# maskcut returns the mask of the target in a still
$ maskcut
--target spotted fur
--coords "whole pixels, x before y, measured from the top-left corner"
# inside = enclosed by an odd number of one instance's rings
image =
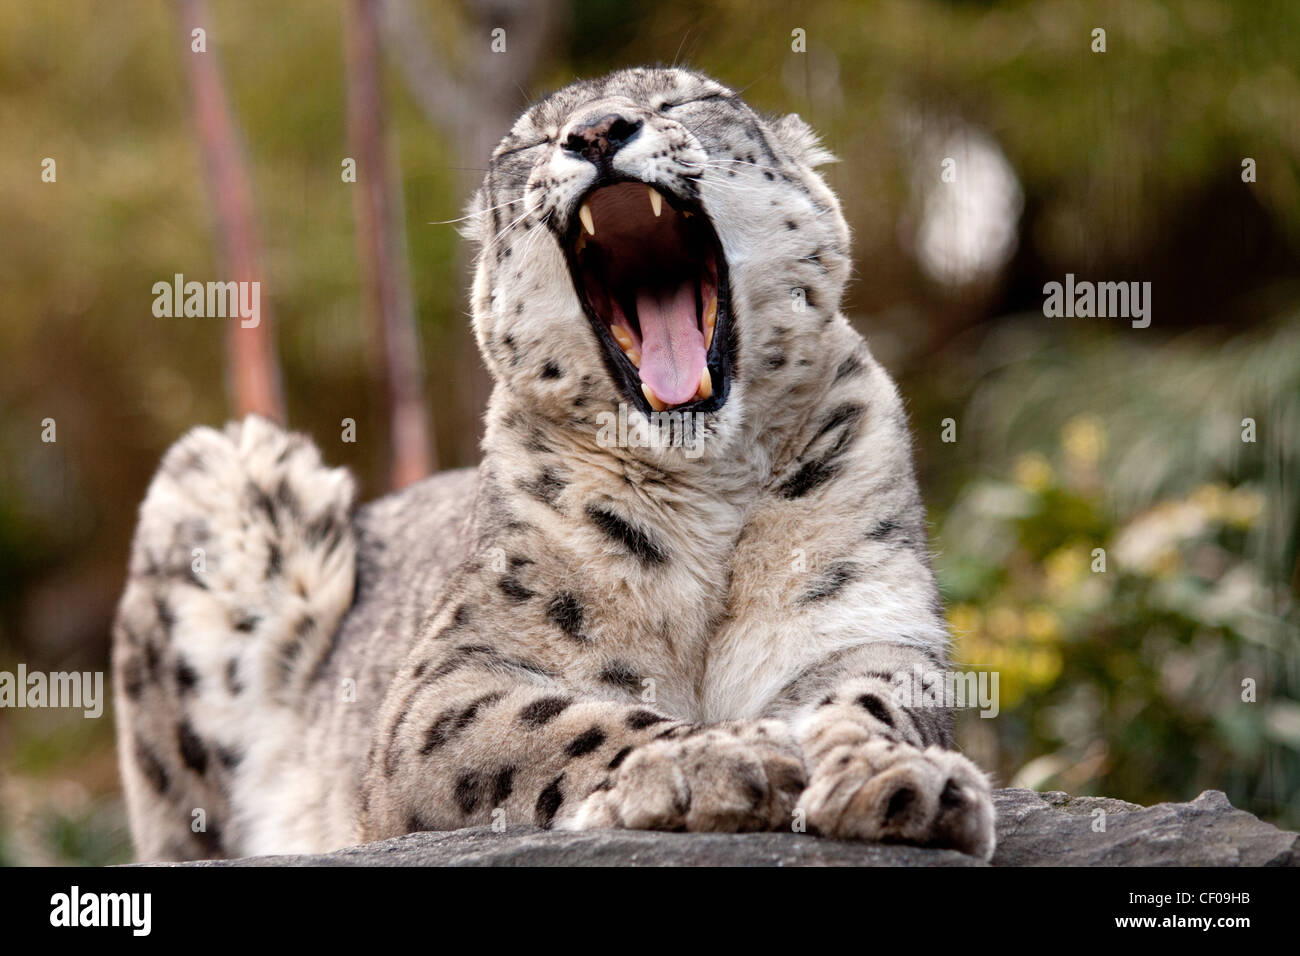
[[[986,778],[952,748],[948,711],[899,703],[894,675],[946,664],[947,636],[930,563],[905,417],[895,386],[838,309],[850,266],[847,224],[815,167],[831,159],[799,117],[764,119],[720,83],[684,69],[642,69],[569,86],[526,111],[495,152],[466,231],[480,246],[472,297],[475,333],[494,382],[480,467],[437,476],[345,517],[352,486],[302,441],[258,421],[189,435],[169,454],[144,506],[115,637],[122,760],[137,847],[146,858],[319,850],[419,829],[460,827],[497,820],[567,828],[607,826],[731,831],[788,827],[800,818],[822,835],[952,846],[986,858],[992,853],[992,808]],[[698,457],[677,448],[610,447],[598,437],[602,417],[625,402],[577,300],[559,243],[595,168],[559,147],[574,119],[599,108],[636,116],[643,128],[613,159],[617,171],[697,201],[710,218],[728,263],[734,320],[727,333],[734,374],[727,400],[704,421]],[[185,555],[202,538],[222,576],[195,578]],[[220,837],[194,838],[189,819],[200,804],[220,825]]]

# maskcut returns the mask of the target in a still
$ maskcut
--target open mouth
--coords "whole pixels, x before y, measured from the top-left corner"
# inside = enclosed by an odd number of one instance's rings
[[[641,181],[627,181],[594,189],[584,197],[564,244],[574,286],[604,350],[607,369],[632,403],[644,411],[714,411],[724,404],[731,380],[730,317],[726,261],[709,218],[698,204],[669,195]]]

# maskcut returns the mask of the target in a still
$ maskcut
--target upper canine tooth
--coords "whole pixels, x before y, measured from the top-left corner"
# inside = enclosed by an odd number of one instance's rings
[[[712,394],[712,384],[709,370],[706,366],[703,370],[700,384],[696,396],[697,399],[708,399]]]
[[[625,353],[633,365],[639,369],[641,364],[641,354],[635,347],[630,349],[627,349]]]
[[[667,408],[667,404],[660,400],[649,384],[642,383],[642,391],[654,411],[663,411]]]
[[[710,348],[716,323],[718,300],[715,294],[706,305],[703,319],[704,331],[704,346],[706,350]]]
[[[650,202],[654,216],[658,218],[661,214],[663,198],[659,192],[652,186],[648,186]]]
[[[594,220],[589,205],[584,202],[580,209],[580,218],[583,226],[587,233],[594,237],[595,235]]]

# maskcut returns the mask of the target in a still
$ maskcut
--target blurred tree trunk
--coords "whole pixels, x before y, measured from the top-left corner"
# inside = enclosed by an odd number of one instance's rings
[[[390,179],[381,79],[377,16],[378,0],[349,0],[344,34],[347,52],[348,124],[350,144],[358,167],[354,194],[359,256],[362,263],[367,305],[367,338],[370,348],[372,373],[390,416],[390,485],[399,489],[429,474],[435,467],[424,385],[422,354],[409,277],[399,176]]]
[[[262,282],[260,244],[254,219],[251,177],[242,153],[240,134],[231,113],[215,51],[197,52],[192,49],[192,30],[201,28],[209,42],[212,23],[204,0],[179,0],[180,20],[193,103],[196,128],[205,163],[210,200],[218,228],[222,260],[227,278],[240,282]],[[286,418],[278,360],[276,354],[270,298],[259,295],[259,323],[245,329],[238,315],[227,319],[225,339],[227,391],[236,416],[256,413],[283,424]],[[263,282],[258,291],[267,291]]]
[[[528,103],[527,89],[560,31],[562,4],[555,0],[470,0],[463,7],[469,23],[459,36],[440,42],[413,0],[382,0],[382,22],[384,43],[420,110],[451,147],[457,160],[459,201],[462,208],[483,179],[491,152]],[[466,379],[455,396],[455,420],[475,425],[456,429],[456,456],[464,461],[476,461],[483,413],[491,388],[468,323],[459,323],[452,329],[455,356],[448,366],[465,371]],[[468,259],[463,251],[458,262],[458,301],[463,301],[468,283]],[[503,29],[504,52],[492,52],[493,30]],[[436,215],[428,218],[449,219],[454,215]]]

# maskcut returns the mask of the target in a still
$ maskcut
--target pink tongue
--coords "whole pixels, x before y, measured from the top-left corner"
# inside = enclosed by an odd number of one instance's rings
[[[697,320],[694,282],[686,282],[675,289],[638,293],[636,304],[642,339],[640,377],[665,404],[680,405],[693,399],[698,390],[706,362],[706,351]]]

